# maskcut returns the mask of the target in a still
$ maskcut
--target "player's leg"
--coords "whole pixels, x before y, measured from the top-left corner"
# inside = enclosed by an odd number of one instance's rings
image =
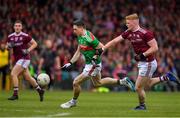
[[[104,77],[106,78],[100,79],[100,80],[97,84],[98,86],[107,85],[122,85],[126,86],[132,90],[133,91],[135,91],[135,87],[133,82],[131,82],[131,80],[127,77],[122,78],[124,79],[119,79],[119,80],[112,78],[108,77]]]
[[[76,100],[78,98],[81,91],[81,84],[88,79],[88,76],[87,76],[82,73],[74,79],[73,84],[73,88],[74,94],[73,99]]]
[[[96,68],[95,68],[91,75],[92,75],[92,79],[94,86],[99,87],[97,86],[108,85],[124,85],[128,87],[132,90],[135,91],[135,89],[134,85],[128,77],[124,77],[123,79],[118,80],[113,78],[107,77],[106,77],[102,79],[101,78],[101,72],[100,74],[101,70],[101,66],[100,66]],[[94,76],[95,75],[97,76]]]
[[[91,78],[92,82],[95,87],[99,87],[103,85],[115,85],[119,84],[119,81],[115,79],[108,77],[101,79],[101,75],[100,71],[97,75]]]
[[[150,84],[147,85],[147,89],[150,89],[152,86],[161,82],[168,81],[172,81],[177,83],[180,84],[180,81],[178,77],[175,77],[177,76],[170,72],[167,73],[159,77],[155,77],[150,79],[148,83]]]
[[[118,80],[113,78],[108,77],[101,79],[101,74],[100,74],[102,66],[101,64],[102,63],[98,64],[98,66],[94,68],[95,67],[91,65],[87,65],[87,68],[84,69],[84,73],[88,73],[86,74],[92,77],[92,79],[94,86],[98,87],[96,86],[109,85],[124,85],[128,87],[132,90],[135,91],[135,89],[134,85],[130,80],[128,77],[126,77],[122,79]]]
[[[167,73],[159,77],[155,77],[148,80],[148,84],[146,85],[146,89],[150,89],[152,86],[161,82],[168,81],[172,81],[177,83],[180,84],[180,81],[178,77],[175,77],[177,76],[170,72]],[[152,76],[152,75],[156,69],[157,67],[157,63],[155,60],[151,62],[151,67],[150,76]]]
[[[146,86],[149,79],[148,77],[138,76],[138,77],[135,84],[135,89],[138,95],[139,104],[136,108],[135,106],[135,110],[145,110],[146,109],[145,102],[145,95],[146,97],[144,87]]]
[[[14,100],[18,99],[18,89],[19,91],[18,84],[18,75],[25,69],[20,65],[16,64],[13,68],[11,72],[11,78],[13,83],[13,87],[14,91],[12,96],[9,98],[7,99],[10,100]]]
[[[94,86],[97,87],[105,85],[125,85],[125,80],[126,82],[125,78],[120,80],[115,79],[110,77],[106,77],[102,79],[101,78],[101,74],[100,71],[97,75],[91,78]]]
[[[40,101],[43,101],[44,92],[43,88],[42,90],[41,88],[37,83],[35,79],[31,76],[28,68],[26,68],[23,72],[23,74],[26,80],[36,89],[39,94],[40,98]]]
[[[81,74],[74,79],[73,84],[73,94],[74,92],[73,98],[69,101],[60,105],[61,108],[70,108],[74,106],[76,106],[77,100],[81,91],[81,85],[84,81],[88,79],[88,76],[83,74],[82,72]]]
[[[145,101],[145,92],[144,88],[145,88],[150,85],[151,78],[153,74],[157,68],[157,63],[155,59],[154,61],[150,62],[139,62],[138,65],[139,70],[138,77],[136,81],[135,89],[136,89],[138,95],[139,101],[139,106],[135,107],[135,110],[146,110]],[[152,82],[159,82],[156,79]]]

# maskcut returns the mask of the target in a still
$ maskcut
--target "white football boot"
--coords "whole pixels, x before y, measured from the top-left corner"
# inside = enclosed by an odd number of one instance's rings
[[[77,102],[76,100],[71,99],[71,100],[67,102],[60,105],[61,108],[66,109],[73,107],[75,107]]]
[[[133,82],[127,77],[124,78],[120,80],[121,82],[120,81],[121,85],[124,85],[128,87],[133,91],[135,91],[135,87]]]

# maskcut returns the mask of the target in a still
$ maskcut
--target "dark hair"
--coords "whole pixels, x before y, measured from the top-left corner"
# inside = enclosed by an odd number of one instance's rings
[[[22,21],[20,20],[16,20],[14,24],[18,23],[22,24]]]
[[[73,25],[75,25],[79,27],[79,26],[85,28],[85,25],[83,21],[81,20],[75,20],[73,23]]]

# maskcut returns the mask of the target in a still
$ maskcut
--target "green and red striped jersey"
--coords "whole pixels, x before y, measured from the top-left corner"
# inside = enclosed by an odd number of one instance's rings
[[[83,36],[78,36],[77,38],[78,44],[78,46],[79,44],[81,55],[82,53],[85,58],[85,63],[87,64],[91,64],[92,59],[95,54],[96,50],[94,49],[98,46],[99,42],[98,40],[90,31],[86,30],[85,31],[85,35]],[[98,57],[96,65],[97,63],[98,65],[101,61],[100,57]]]

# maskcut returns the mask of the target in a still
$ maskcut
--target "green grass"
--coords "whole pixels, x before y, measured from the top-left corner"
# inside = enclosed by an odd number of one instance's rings
[[[144,111],[135,111],[131,109],[137,105],[137,97],[136,93],[128,92],[116,92],[104,93],[82,92],[78,102],[78,106],[70,109],[62,109],[58,106],[62,103],[65,102],[71,98],[72,92],[70,91],[54,91],[50,92],[50,91],[46,92],[45,97],[45,102],[39,102],[39,98],[35,91],[20,91],[20,96],[19,94],[20,99],[16,101],[8,101],[7,98],[12,94],[9,92],[1,91],[0,96],[0,117],[10,116],[17,117],[35,117],[40,116],[38,117],[54,116],[59,117],[57,116],[78,117],[176,117],[180,117],[180,93],[176,92],[177,93],[159,92],[151,92],[147,93],[147,106],[148,110]]]

